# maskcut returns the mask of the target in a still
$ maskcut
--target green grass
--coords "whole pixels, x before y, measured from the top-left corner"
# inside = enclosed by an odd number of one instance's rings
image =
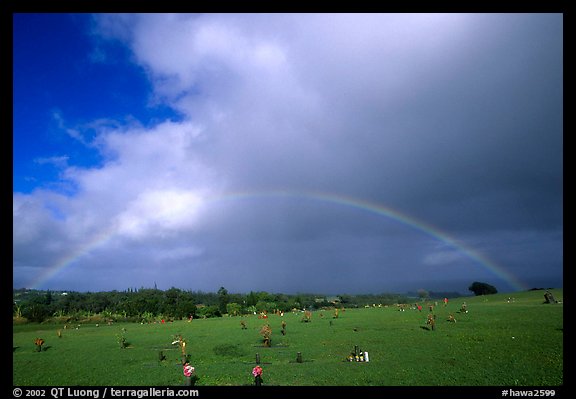
[[[357,309],[347,309],[334,320],[331,311],[314,311],[311,323],[301,323],[302,314],[287,313],[282,317],[271,314],[267,320],[259,320],[256,316],[201,319],[162,324],[142,324],[84,325],[64,330],[62,325],[46,325],[30,324],[13,326],[13,384],[20,386],[104,385],[109,386],[171,386],[184,384],[179,347],[170,345],[175,334],[182,334],[187,343],[187,350],[199,378],[197,386],[219,385],[243,386],[253,384],[252,370],[258,352],[264,371],[264,385],[287,386],[518,386],[563,386],[563,304],[543,304],[543,291],[514,292],[515,302],[507,303],[508,293],[451,300],[446,308],[440,301],[435,309],[437,323],[435,331],[426,330],[427,307],[421,312],[414,310],[398,311],[395,306]],[[344,361],[355,345],[370,353],[370,362],[360,363]],[[267,321],[273,329],[271,348],[263,347],[259,330]],[[129,347],[121,349],[116,336],[124,329]],[[43,352],[37,352],[33,342],[38,336],[46,341]],[[463,300],[468,303],[468,314],[457,313]],[[282,319],[287,323],[286,336],[280,334]],[[456,317],[457,323],[446,322],[449,312]],[[562,300],[562,290],[552,290],[556,298]],[[158,353],[162,350],[166,356],[166,361],[159,361]],[[304,362],[296,363],[297,352],[301,352]],[[243,319],[249,328],[243,330],[239,324]],[[57,336],[57,329],[62,329],[62,339]]]

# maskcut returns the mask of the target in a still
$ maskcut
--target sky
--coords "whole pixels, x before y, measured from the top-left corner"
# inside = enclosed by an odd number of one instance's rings
[[[221,286],[234,293],[254,291],[333,294],[396,293],[419,290],[468,292],[474,281],[489,283],[502,292],[563,286],[563,14],[422,13],[254,14],[13,14],[13,287],[59,290],[104,291],[151,287],[216,292]]]

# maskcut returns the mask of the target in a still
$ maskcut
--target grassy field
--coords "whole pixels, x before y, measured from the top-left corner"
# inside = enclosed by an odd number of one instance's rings
[[[171,344],[175,334],[181,334],[187,343],[187,352],[199,378],[197,386],[252,385],[254,380],[251,373],[258,352],[263,370],[264,385],[291,386],[563,386],[563,304],[543,304],[543,290],[453,299],[444,307],[440,300],[434,310],[437,317],[435,331],[426,327],[427,306],[421,311],[409,309],[401,313],[396,306],[346,309],[335,319],[332,311],[314,311],[311,323],[301,322],[303,313],[286,313],[283,317],[271,314],[266,321],[253,316],[217,318],[154,324],[119,323],[98,326],[89,324],[63,329],[63,325],[47,325],[31,324],[13,326],[13,384],[19,386],[68,386],[75,385],[98,386],[167,386],[184,385],[179,347]],[[356,346],[369,353],[370,362],[348,362],[344,360]],[[272,328],[272,347],[263,347],[260,329],[267,321]],[[122,350],[116,338],[124,327],[128,347]],[[44,338],[45,344],[42,351],[38,352],[34,343],[35,338]],[[463,300],[467,302],[469,313],[458,313]],[[562,290],[552,290],[556,298],[562,302]],[[280,332],[283,319],[287,324],[285,337]],[[446,321],[451,312],[457,321],[453,323]],[[158,359],[160,350],[167,356],[163,362]],[[296,362],[297,352],[301,352],[303,363]],[[248,329],[241,329],[240,321],[244,321]],[[56,335],[60,328],[62,337]]]

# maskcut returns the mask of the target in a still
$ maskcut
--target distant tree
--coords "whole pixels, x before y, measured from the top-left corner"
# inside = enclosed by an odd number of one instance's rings
[[[247,296],[246,301],[246,305],[249,306],[255,306],[258,301],[258,296],[255,292],[251,291],[250,292]]]
[[[51,305],[53,301],[52,294],[53,293],[49,290],[47,290],[45,298],[45,304],[47,305]]]
[[[302,305],[301,304],[301,298],[298,296],[294,296],[290,298],[287,304],[289,309],[295,308],[297,309],[301,309]]]
[[[170,317],[177,317],[181,316],[178,311],[179,300],[183,290],[173,287],[165,291],[163,296],[161,305],[159,311],[164,315]],[[136,301],[136,297],[132,298],[134,304],[132,307],[138,310],[148,310],[146,309],[142,309],[140,305]],[[187,312],[183,312],[184,314]]]
[[[423,289],[419,289],[418,291],[418,295],[421,301],[424,301],[429,298],[429,294],[427,290]]]
[[[191,316],[196,316],[197,309],[196,306],[191,298],[183,293],[179,300],[178,305],[175,311],[175,315],[174,316],[180,319],[184,318],[188,318]]]
[[[268,307],[268,303],[264,301],[258,301],[255,306],[257,310],[257,312],[262,312],[267,311],[265,312],[269,311]]]
[[[23,317],[31,321],[41,323],[50,316],[50,312],[48,306],[44,304],[40,303],[33,303],[24,309],[22,313]]]
[[[473,282],[469,288],[468,289],[473,292],[476,296],[494,294],[498,292],[496,288],[493,286],[489,284],[481,282]]]
[[[220,288],[217,293],[218,296],[219,310],[221,314],[225,314],[227,311],[227,305],[229,301],[229,297],[228,292],[224,287],[220,287]]]
[[[15,302],[13,302],[13,317],[20,318],[22,318],[22,311],[20,306]]]
[[[217,305],[210,305],[212,306],[207,306],[199,309],[197,312],[200,316],[201,317],[209,318],[214,317],[222,317],[222,315]]]
[[[227,311],[226,313],[230,316],[235,316],[240,315],[242,307],[240,304],[233,302],[229,303],[226,305]]]

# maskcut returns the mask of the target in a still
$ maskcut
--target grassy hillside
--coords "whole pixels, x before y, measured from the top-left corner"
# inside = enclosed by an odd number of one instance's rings
[[[331,310],[312,312],[312,322],[304,323],[302,312],[271,315],[265,320],[255,317],[228,317],[158,324],[127,324],[70,326],[65,330],[62,325],[13,325],[13,385],[184,385],[179,347],[171,344],[175,335],[181,334],[187,343],[186,349],[199,378],[197,385],[252,385],[256,353],[260,354],[264,385],[313,385],[330,386],[347,385],[398,386],[557,386],[563,384],[563,304],[543,304],[545,291],[529,291],[520,293],[451,299],[446,307],[439,301],[433,312],[436,316],[436,328],[432,331],[426,324],[429,304],[423,304],[423,310],[408,309],[402,312],[396,306],[341,310],[336,320]],[[349,362],[345,360],[355,346],[369,353],[370,362]],[[259,328],[268,322],[273,330],[271,348],[263,347]],[[123,328],[128,346],[122,350],[117,339]],[[46,341],[42,351],[37,353],[34,340],[39,337]],[[467,304],[468,313],[458,313],[464,300]],[[562,302],[562,290],[552,290],[556,298]],[[281,321],[286,321],[286,335],[281,334]],[[297,352],[301,352],[303,363],[296,362]],[[454,323],[447,321],[450,313],[457,319]],[[167,357],[159,361],[160,350]],[[247,329],[241,329],[241,321],[246,323]],[[57,335],[57,330],[61,330],[61,339]]]

